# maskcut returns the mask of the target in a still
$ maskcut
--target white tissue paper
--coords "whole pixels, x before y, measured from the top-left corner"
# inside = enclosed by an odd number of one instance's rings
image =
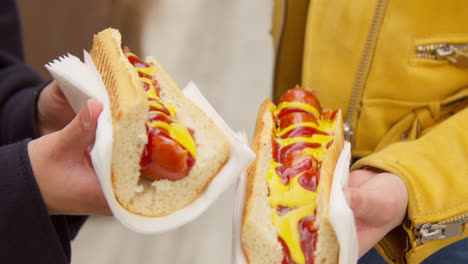
[[[240,135],[233,132],[202,95],[194,83],[190,82],[183,91],[186,97],[190,99],[209,116],[225,135],[231,145],[231,156],[224,166],[199,197],[186,207],[166,216],[158,217],[147,217],[131,213],[123,208],[117,201],[114,194],[111,182],[112,129],[112,121],[108,96],[104,85],[97,70],[88,53],[84,51],[85,64],[81,62],[78,58],[70,54],[50,63],[46,67],[60,87],[75,111],[79,113],[88,99],[95,98],[103,104],[103,111],[99,117],[95,143],[91,152],[92,162],[109,206],[115,218],[126,227],[136,232],[144,234],[152,234],[164,232],[177,228],[194,220],[204,212],[239,176],[245,170],[255,157],[248,145],[244,143]]]
[[[355,226],[354,215],[347,202],[343,189],[348,184],[350,163],[351,159],[351,145],[349,142],[345,142],[344,146],[337,163],[334,173],[331,190],[329,209],[329,218],[338,240],[340,247],[339,260],[339,264],[355,264],[358,260],[358,245],[356,225]]]
[[[346,200],[343,189],[347,185],[349,176],[349,168],[351,156],[351,146],[349,142],[345,142],[344,146],[337,163],[334,173],[331,190],[331,195],[329,207],[329,217],[333,228],[337,236],[340,249],[339,258],[339,264],[353,264],[357,263],[358,257],[358,248],[357,233],[353,213]],[[233,249],[231,259],[232,264],[248,264],[243,251],[241,237],[243,212],[246,195],[247,174],[244,172],[239,179],[236,191],[236,196],[234,205],[233,226]]]
[[[243,252],[242,243],[242,226],[244,206],[245,201],[246,197],[247,179],[247,171],[244,171],[240,177],[237,184],[234,204],[233,221],[232,247],[231,258],[231,264],[247,264],[247,261]]]

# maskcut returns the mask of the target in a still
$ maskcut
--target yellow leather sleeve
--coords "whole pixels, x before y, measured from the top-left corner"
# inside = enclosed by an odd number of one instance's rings
[[[392,173],[399,176],[405,183],[409,194],[408,211],[407,219],[403,225],[390,233],[376,247],[389,263],[419,263],[439,249],[468,236],[468,232],[461,236],[442,240],[435,240],[421,244],[417,243],[414,231],[419,226],[426,223],[438,223],[468,214],[468,109],[464,102],[465,108],[439,124],[433,127],[421,137],[415,140],[393,144],[360,160],[353,166],[353,170],[368,166],[378,168]],[[407,262],[402,262],[404,257]]]
[[[287,90],[301,84],[302,61],[303,55],[305,30],[307,18],[308,8],[310,0],[296,0],[292,1],[274,0],[272,28],[271,31],[275,52],[273,87],[273,102],[277,103],[282,94]]]

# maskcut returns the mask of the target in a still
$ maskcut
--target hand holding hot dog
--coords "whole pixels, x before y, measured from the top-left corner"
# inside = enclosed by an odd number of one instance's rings
[[[362,256],[375,245],[390,231],[402,223],[407,210],[408,196],[407,190],[402,180],[396,175],[389,173],[380,173],[370,170],[357,170],[350,173],[349,186],[345,189],[350,206],[354,213],[358,233],[359,249],[359,257]]]
[[[79,215],[96,214],[107,215],[111,215],[89,157],[88,151],[94,140],[98,117],[103,108],[96,100],[90,100],[85,106],[81,113],[76,116],[71,123],[59,131],[48,134],[32,141],[28,145],[28,151],[32,169],[44,202],[50,214]]]

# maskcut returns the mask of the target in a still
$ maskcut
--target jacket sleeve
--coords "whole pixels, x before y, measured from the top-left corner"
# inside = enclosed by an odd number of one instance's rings
[[[0,6],[0,34],[4,37],[0,43],[0,146],[5,144],[12,143],[21,139],[30,137],[34,138],[38,136],[35,126],[35,109],[37,96],[41,88],[45,83],[39,75],[38,75],[24,63],[24,59],[19,16],[17,10],[15,0],[4,0]]]
[[[24,63],[19,18],[15,0],[4,0],[0,6],[0,35],[7,37],[0,42],[0,189],[0,233],[2,237],[0,244],[0,258],[3,263],[65,263],[70,262],[70,240],[74,238],[85,220],[86,216],[49,216],[33,174],[28,156],[27,145],[30,139],[38,137],[35,119],[36,102],[39,94],[46,82]]]
[[[27,147],[29,140],[24,140],[20,142],[0,147],[0,169],[2,172],[0,178],[0,191],[1,195],[0,204],[0,233],[3,235],[0,243],[0,259],[5,263],[67,263],[67,257],[59,235],[52,221],[42,200],[40,192],[34,178],[29,162]]]
[[[38,75],[22,62],[7,54],[0,50],[0,141],[0,145],[12,143],[25,138],[36,138],[39,136],[36,128],[36,102],[39,94],[42,88],[46,83]]]
[[[23,63],[10,56],[0,52],[0,109],[0,172],[0,216],[0,233],[2,237],[0,259],[6,263],[68,263],[70,259],[70,240],[74,238],[85,221],[86,216],[49,216],[39,191],[29,162],[26,138],[37,138],[38,134],[35,125],[35,116],[36,102],[39,92],[45,83],[31,70]],[[13,62],[7,65],[6,61]]]
[[[468,108],[465,108],[429,130],[426,134],[416,140],[396,143],[358,161],[351,169],[356,169],[368,166],[377,168],[399,175],[406,185],[409,196],[407,219],[403,225],[389,233],[379,244],[376,248],[392,263],[404,263],[400,256],[406,257],[406,263],[419,263],[437,250],[449,244],[468,236],[467,232],[463,235],[448,239],[434,240],[424,243],[418,243],[415,232],[422,224],[431,223],[442,223],[449,221],[460,221],[468,216],[468,161]]]

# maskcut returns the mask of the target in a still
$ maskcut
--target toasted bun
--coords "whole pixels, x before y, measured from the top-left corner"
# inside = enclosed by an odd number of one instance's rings
[[[282,247],[278,241],[276,231],[271,221],[271,215],[274,211],[270,206],[267,195],[268,191],[265,176],[269,168],[269,163],[272,158],[272,147],[271,140],[272,130],[274,126],[273,115],[270,110],[273,104],[270,100],[265,100],[260,109],[257,118],[256,125],[252,147],[257,156],[255,160],[248,169],[246,199],[244,210],[242,229],[242,243],[245,255],[249,264],[280,264],[283,258]]]
[[[338,263],[339,245],[329,219],[329,206],[331,187],[335,168],[344,145],[343,123],[341,111],[339,111],[336,120],[336,124],[335,135],[333,143],[328,150],[326,155],[322,162],[322,166],[320,172],[320,178],[317,202],[317,216],[316,220],[318,225],[318,236],[316,248],[316,254],[315,263],[328,264],[334,264]]]
[[[112,181],[116,197],[120,204],[131,212],[147,216],[163,216],[182,208],[198,197],[204,189],[224,165],[230,155],[230,149],[229,144],[220,130],[206,114],[183,95],[177,85],[158,62],[153,57],[146,61],[155,65],[157,71],[155,75],[161,88],[160,98],[169,102],[176,107],[176,121],[194,130],[197,149],[197,155],[196,162],[189,175],[182,179],[174,181],[166,180],[151,181],[141,177],[139,164],[144,146],[147,141],[147,137],[145,125],[148,108],[147,99],[136,71],[128,61],[121,49],[121,37],[118,31],[113,29],[107,29],[95,35],[91,55],[102,77],[110,97],[114,134],[112,164]]]
[[[249,264],[281,264],[283,259],[282,247],[278,240],[276,231],[271,221],[271,216],[274,211],[268,201],[268,191],[265,176],[269,168],[269,163],[272,158],[272,144],[271,139],[274,122],[272,110],[273,103],[269,100],[265,100],[260,109],[258,114],[252,148],[258,156],[248,170],[246,198],[244,209],[242,229],[242,242],[244,253]],[[318,225],[315,263],[328,264],[338,263],[339,245],[328,217],[328,209],[332,180],[334,169],[344,143],[341,112],[337,113],[335,138],[332,145],[328,150],[322,164],[317,202],[317,211],[316,224]]]
[[[112,167],[112,181],[117,200],[126,207],[128,207],[128,203],[133,199],[140,176],[140,172],[139,163],[144,146],[148,140],[145,125],[148,110],[147,99],[139,81],[137,72],[133,68],[123,53],[120,47],[121,43],[121,38],[120,34],[117,30],[107,29],[94,36],[93,47],[90,53],[97,68],[100,73],[109,95],[113,127]]]

